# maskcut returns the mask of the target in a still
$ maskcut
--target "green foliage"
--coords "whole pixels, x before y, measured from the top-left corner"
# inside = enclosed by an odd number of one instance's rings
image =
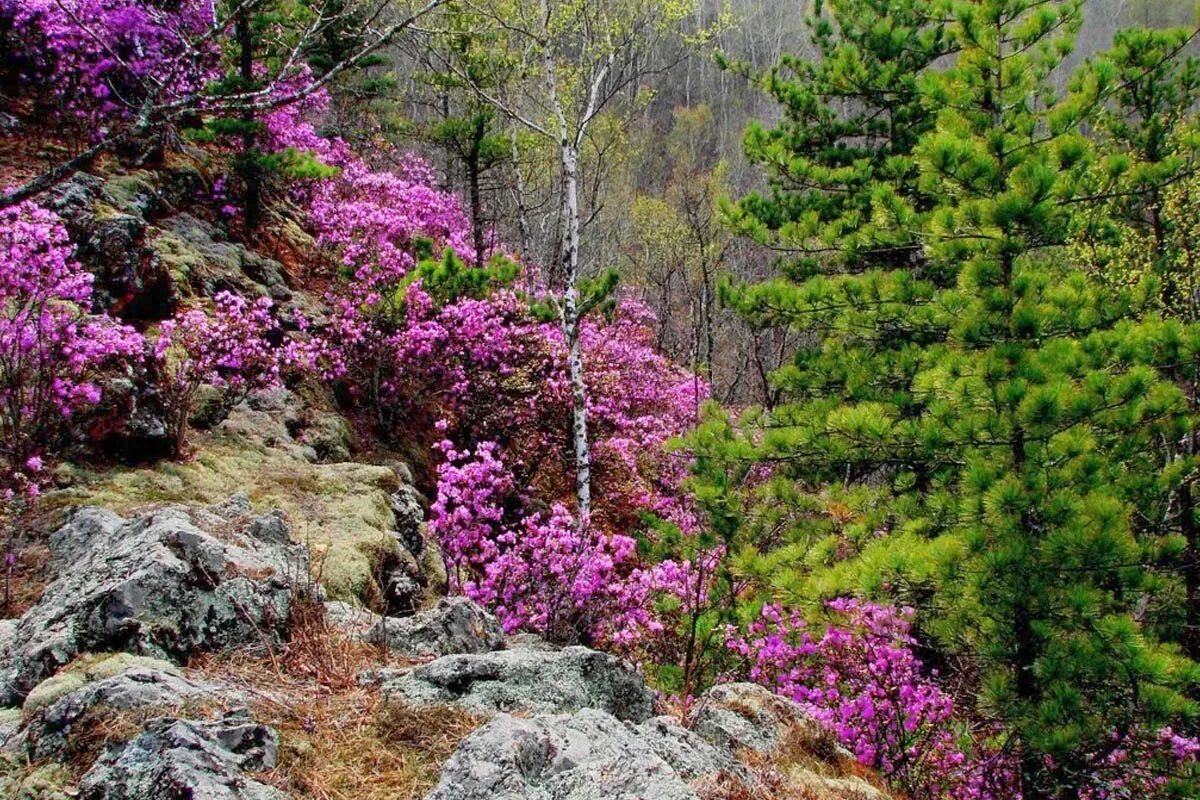
[[[1173,447],[1193,428],[1188,399],[1176,383],[1178,365],[1196,363],[1200,331],[1156,316],[1162,270],[1145,270],[1119,282],[1104,279],[1078,259],[1081,237],[1146,223],[1152,194],[1190,171],[1196,66],[1178,57],[1185,34],[1130,31],[1117,36],[1114,50],[1088,62],[1061,95],[1050,80],[1070,49],[1081,11],[1075,0],[843,0],[816,4],[811,24],[821,60],[786,59],[762,81],[785,112],[777,127],[749,129],[746,152],[767,170],[771,190],[726,207],[737,230],[780,249],[782,277],[751,286],[724,286],[721,297],[756,325],[788,325],[806,334],[793,362],[772,376],[787,402],[743,421],[744,431],[707,424],[695,436],[704,491],[722,497],[719,509],[738,507],[734,570],[750,587],[744,596],[807,603],[849,590],[918,606],[918,633],[961,669],[979,715],[1004,722],[1020,755],[1025,798],[1060,797],[1117,730],[1185,724],[1196,714],[1197,666],[1179,654],[1178,623],[1170,610],[1145,606],[1143,598],[1178,585],[1180,519],[1171,498],[1197,465]],[[737,484],[712,479],[712,463],[758,462],[758,480]]]
[[[417,280],[421,281],[423,289],[441,305],[449,304],[463,298],[481,299],[497,290],[510,287],[519,275],[520,267],[514,262],[501,255],[496,255],[482,269],[466,265],[450,248],[446,248],[440,260],[425,258],[405,277],[405,286]]]
[[[609,318],[615,310],[617,302],[616,291],[621,275],[616,269],[608,269],[592,277],[580,279],[578,285],[578,315],[581,320],[597,312]],[[531,307],[534,317],[544,322],[561,321],[562,317],[561,301],[553,295],[546,295],[539,298],[531,299]]]

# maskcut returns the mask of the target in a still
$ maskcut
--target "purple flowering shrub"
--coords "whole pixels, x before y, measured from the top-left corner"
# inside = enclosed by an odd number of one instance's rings
[[[0,17],[12,29],[11,38],[19,51],[8,56],[23,65],[24,79],[48,87],[51,95],[43,100],[65,120],[75,120],[99,131],[112,120],[135,115],[148,99],[163,104],[195,93],[217,74],[218,38],[204,36],[214,18],[212,0],[0,0]]]
[[[993,724],[968,725],[968,716],[939,684],[937,672],[926,670],[914,652],[912,633],[913,610],[843,598],[828,603],[835,622],[822,629],[813,629],[800,614],[769,603],[744,630],[729,629],[726,646],[739,660],[737,672],[797,702],[831,730],[861,763],[876,769],[914,800],[1012,800],[1020,797],[1016,755],[1004,747],[1003,729]],[[1072,778],[1080,797],[1089,800],[1170,798],[1171,777],[1196,769],[1200,741],[1165,728],[1153,732],[1137,730],[1112,736],[1112,749],[1093,755],[1093,770]]]
[[[215,295],[212,315],[201,309],[187,310],[162,323],[154,347],[154,355],[159,367],[159,388],[164,398],[177,456],[185,451],[187,425],[198,389],[205,383],[224,390],[223,405],[230,408],[256,390],[269,388],[279,383],[281,366],[297,357],[295,348],[285,343],[282,332],[272,314],[273,304],[269,298],[260,298],[252,302],[227,291]]]
[[[743,633],[731,629],[726,646],[742,659],[748,677],[796,701],[833,732],[860,762],[878,770],[915,799],[1001,797],[1011,789],[1014,766],[980,739],[963,747],[970,738],[959,723],[953,699],[936,684],[936,674],[927,674],[914,653],[911,628],[914,611],[842,598],[827,604],[838,621],[823,630],[813,630],[798,612],[786,613],[780,606],[768,604]]]
[[[188,309],[162,324],[150,352],[179,454],[200,386],[219,386],[227,405],[277,382],[290,364],[344,391],[348,406],[372,420],[383,437],[425,438],[436,458],[430,526],[445,555],[455,588],[496,611],[507,631],[533,630],[555,640],[600,643],[655,665],[681,666],[684,704],[724,665],[730,677],[752,679],[800,703],[863,763],[882,773],[912,800],[1017,798],[1016,763],[1002,729],[979,721],[917,657],[912,611],[843,598],[830,604],[834,625],[812,627],[798,614],[770,604],[745,628],[724,628],[755,596],[729,568],[737,544],[716,538],[687,490],[691,455],[670,443],[694,425],[709,387],[656,352],[647,308],[625,297],[610,315],[589,317],[582,326],[596,505],[586,527],[573,513],[571,402],[562,327],[536,314],[531,300],[503,282],[482,293],[449,295],[419,275],[423,263],[449,253],[468,265],[505,254],[497,243],[476,254],[468,217],[457,197],[440,190],[430,165],[409,155],[380,170],[339,139],[319,136],[310,120],[328,101],[318,91],[266,115],[260,145],[270,152],[305,152],[330,169],[290,177],[289,187],[334,274],[327,284],[328,317],[295,340],[281,329],[269,300],[218,294],[211,310]],[[92,278],[73,261],[65,233],[53,214],[28,203],[0,212],[0,493],[6,501],[37,495],[44,469],[68,435],[71,419],[100,400],[106,378],[146,352],[141,334],[92,309]],[[10,55],[27,76],[41,79],[57,119],[74,119],[96,131],[136,113],[145,100],[168,101],[194,93],[218,74],[218,41],[201,42],[212,20],[212,0],[0,0],[0,27],[23,52]],[[1200,741],[1166,728],[1114,732],[1109,747],[1092,755],[1089,774],[1074,776],[1081,800],[1168,797],[1173,774],[1196,769]],[[226,218],[238,217],[229,178],[218,178],[206,200]],[[707,673],[691,658],[704,649],[715,665]],[[540,285],[534,266],[521,264],[528,286]]]
[[[441,454],[430,528],[440,539],[458,589],[495,609],[506,628],[534,630],[562,640],[588,639],[632,646],[643,634],[659,632],[649,611],[656,582],[640,558],[632,533],[649,512],[690,528],[696,523],[682,487],[688,472],[687,454],[669,452],[665,445],[692,425],[709,387],[653,350],[652,322],[644,306],[625,298],[610,318],[587,319],[583,327],[596,505],[588,528],[581,531],[574,516],[568,426],[571,404],[562,326],[537,318],[527,299],[502,286],[484,294],[443,298],[413,273],[423,255],[451,252],[465,264],[476,263],[468,218],[457,198],[437,189],[431,169],[417,157],[403,157],[394,171],[379,172],[354,155],[343,141],[318,137],[303,112],[320,112],[320,102],[309,102],[306,109],[282,108],[266,120],[272,147],[303,149],[340,170],[336,177],[300,183],[295,191],[342,276],[326,299],[332,316],[316,339],[316,367],[324,379],[340,383],[383,426],[438,429],[440,440],[430,442]]]
[[[65,230],[54,213],[27,202],[0,211],[0,494],[7,503],[20,493],[36,497],[45,464],[64,440],[70,418],[100,401],[104,380],[143,352],[143,339],[136,331],[104,315],[91,314],[93,277],[74,260]]]

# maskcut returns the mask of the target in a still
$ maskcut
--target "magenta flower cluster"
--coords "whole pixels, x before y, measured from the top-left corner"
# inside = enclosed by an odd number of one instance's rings
[[[146,100],[164,104],[196,93],[217,74],[219,38],[205,35],[215,19],[212,0],[0,0],[0,19],[9,20],[14,32],[12,39],[26,48],[15,55],[31,74],[26,77],[49,88],[52,106],[70,117],[97,125],[97,133],[112,119],[136,114]]]
[[[108,317],[91,313],[93,277],[74,260],[66,232],[54,213],[27,202],[0,211],[0,496],[10,501],[17,492],[37,495],[48,451],[62,441],[70,418],[100,401],[106,376],[141,354],[143,343],[140,334]]]
[[[745,631],[730,629],[726,646],[742,660],[746,676],[798,702],[837,736],[861,762],[879,771],[915,800],[1020,800],[1016,755],[1003,747],[1003,730],[986,722],[970,726],[951,696],[938,685],[936,671],[926,671],[915,654],[912,633],[913,610],[843,598],[827,604],[836,621],[822,630],[813,630],[798,612],[767,604]],[[1092,767],[1086,774],[1068,778],[1082,800],[1166,800],[1172,776],[1195,768],[1200,757],[1200,741],[1164,728],[1153,731],[1138,729],[1111,736],[1111,748],[1091,755]]]
[[[913,651],[911,632],[913,610],[840,598],[828,604],[838,621],[823,630],[812,630],[798,612],[788,612],[776,605],[766,605],[744,633],[731,629],[726,646],[744,660],[748,677],[798,702],[839,737],[861,762],[878,770],[916,800],[1013,798],[1014,766],[1000,752],[991,750],[982,736],[965,748],[963,743],[973,739],[957,717],[953,699],[936,684],[936,673],[927,674]]]
[[[316,366],[325,378],[340,381],[380,417],[440,427],[443,457],[431,519],[461,591],[495,608],[507,629],[531,629],[563,638],[585,637],[629,645],[644,632],[662,632],[647,609],[664,582],[639,561],[631,533],[641,525],[641,514],[650,511],[692,531],[698,525],[681,489],[688,465],[686,454],[670,454],[664,444],[692,426],[709,387],[654,351],[651,320],[644,305],[624,299],[611,319],[587,319],[583,329],[597,505],[586,531],[573,518],[569,444],[570,397],[562,326],[535,319],[526,300],[507,290],[438,304],[419,282],[405,282],[422,249],[451,250],[467,264],[475,261],[468,219],[456,197],[437,190],[431,168],[412,156],[394,159],[400,167],[384,173],[369,166],[339,140],[318,137],[306,116],[320,110],[321,100],[308,100],[305,108],[285,107],[266,120],[272,148],[304,149],[341,171],[337,177],[297,187],[297,198],[306,203],[314,229],[345,276],[326,300],[334,313],[315,340]]]
[[[278,385],[281,369],[285,364],[304,360],[298,345],[286,340],[273,315],[273,302],[264,296],[252,302],[228,291],[215,295],[213,314],[200,309],[187,310],[161,324],[152,352],[158,364],[159,388],[166,403],[178,450],[182,450],[187,423],[197,391],[205,383],[224,390],[224,403],[234,404],[252,392]]]

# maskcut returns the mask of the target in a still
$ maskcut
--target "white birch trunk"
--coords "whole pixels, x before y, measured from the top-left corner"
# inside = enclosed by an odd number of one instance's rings
[[[587,399],[580,331],[578,283],[579,269],[578,151],[564,139],[561,150],[563,187],[563,218],[561,222],[562,244],[562,270],[564,286],[563,305],[563,319],[564,335],[568,350],[568,361],[573,413],[572,428],[575,453],[576,492],[580,527],[587,526],[591,504],[590,486],[591,472],[586,403]]]

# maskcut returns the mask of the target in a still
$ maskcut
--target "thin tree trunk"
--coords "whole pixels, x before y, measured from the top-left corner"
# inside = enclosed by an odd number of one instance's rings
[[[562,243],[563,318],[564,334],[568,349],[568,361],[572,398],[572,430],[575,454],[576,489],[579,523],[581,527],[587,526],[591,505],[590,483],[591,473],[583,358],[580,331],[578,283],[579,260],[578,159],[578,150],[564,140],[561,147],[561,165],[563,181],[563,214],[561,223]]]
[[[514,189],[513,193],[516,209],[520,255],[525,258],[531,249],[531,236],[527,209],[525,205],[525,188],[521,162],[517,131],[515,127],[510,131],[510,142],[514,181]],[[532,271],[526,270],[527,278],[532,279]],[[531,284],[528,288],[532,292],[533,288]]]
[[[477,118],[467,162],[473,243],[475,250],[475,267],[480,268],[484,267],[486,248],[485,232],[481,186],[481,143],[486,132],[482,121]]]
[[[242,175],[244,183],[245,224],[247,230],[252,232],[258,228],[261,215],[261,178],[256,149],[256,136],[253,128],[254,120],[254,110],[248,106],[241,116],[245,127],[242,136]],[[236,23],[236,32],[239,48],[239,65],[243,91],[250,91],[254,81],[254,66],[253,37],[248,10],[244,9],[238,15]]]

